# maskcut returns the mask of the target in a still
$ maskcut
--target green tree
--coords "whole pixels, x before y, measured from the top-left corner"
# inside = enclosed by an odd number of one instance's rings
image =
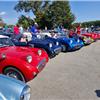
[[[0,16],[0,27],[3,27],[5,24],[2,18]]]
[[[27,12],[32,11],[35,16],[36,16],[35,21],[37,21],[37,22],[41,28],[44,28],[46,25],[49,29],[50,28],[54,27],[58,25],[62,25],[67,28],[70,28],[71,26],[71,25],[75,19],[75,18],[70,9],[70,6],[68,1],[51,1],[53,2],[47,1],[30,1],[26,0],[28,1],[19,1],[17,5],[15,6],[15,10],[20,12],[22,11]]]
[[[74,20],[74,16],[71,12],[70,8],[69,3],[68,1],[54,1],[50,7],[50,9],[52,16],[52,22],[56,24],[54,25],[62,25],[68,28],[70,28],[71,25]]]
[[[53,1],[52,3],[47,6],[45,7],[47,7],[44,11],[37,13],[36,21],[39,23],[42,28],[46,26],[49,28],[54,27],[60,25],[62,25],[67,28],[71,28],[72,26],[72,24],[75,19],[75,18],[70,9],[69,2],[67,1]]]
[[[91,27],[92,25],[95,26],[100,26],[100,20],[96,20],[94,21],[90,21],[79,23],[74,23],[74,26],[77,26],[77,24],[81,24],[82,27]]]
[[[37,13],[44,10],[45,7],[46,9],[46,5],[47,6],[49,2],[47,1],[42,2],[44,1],[34,1],[26,0],[28,1],[22,0],[24,1],[20,1],[15,5],[14,9],[18,12],[25,11],[23,12],[28,12],[32,11],[32,12],[35,16],[36,14]]]
[[[34,24],[34,21],[30,18],[23,15],[21,17],[20,16],[17,24],[20,25],[24,26],[22,27],[26,29],[27,28]]]

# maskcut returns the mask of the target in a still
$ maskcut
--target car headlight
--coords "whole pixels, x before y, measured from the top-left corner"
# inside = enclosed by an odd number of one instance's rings
[[[59,44],[59,42],[56,42],[57,47]]]
[[[79,43],[80,41],[78,38],[77,42]]]
[[[26,59],[28,62],[29,63],[33,62],[32,61],[32,55],[31,57],[30,55],[26,57]]]
[[[40,50],[38,50],[38,55],[41,56],[42,55],[42,51]]]
[[[49,43],[49,47],[51,48],[52,47],[52,43]]]
[[[73,40],[70,40],[71,45],[73,42]]]
[[[1,54],[1,58],[4,59],[6,58],[6,54]]]
[[[20,100],[30,100],[30,87],[28,86],[26,86],[23,90],[20,97]]]
[[[36,36],[38,37],[36,38],[41,39],[41,36],[39,35]]]

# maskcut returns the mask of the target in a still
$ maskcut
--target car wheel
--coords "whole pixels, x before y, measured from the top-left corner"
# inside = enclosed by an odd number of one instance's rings
[[[12,67],[6,67],[8,68],[4,69],[4,74],[10,77],[14,78],[18,80],[22,80],[20,81],[26,82],[24,77],[22,73],[17,69]]]

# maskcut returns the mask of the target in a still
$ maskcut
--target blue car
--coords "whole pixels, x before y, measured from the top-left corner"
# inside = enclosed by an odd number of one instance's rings
[[[30,98],[30,87],[24,83],[23,83],[20,81],[10,77],[5,76],[0,74],[0,100],[29,100]]]
[[[60,47],[62,46],[60,46],[58,41],[55,41],[55,42],[51,40],[44,37],[45,36],[41,37],[40,35],[40,38],[37,38],[37,36],[33,36],[32,40],[27,43],[30,44],[34,44],[34,47],[38,48],[42,48],[46,51],[50,58],[53,58],[54,57],[60,53],[62,48]]]
[[[84,46],[84,45],[83,41],[78,38],[77,39],[73,38],[68,38],[64,36],[62,37],[57,38],[57,40],[61,43],[62,47],[62,52],[72,51],[77,50]]]
[[[27,43],[23,42],[15,41],[13,39],[13,41],[16,46],[32,46],[33,47],[40,48],[44,49],[47,53],[49,57],[49,58],[53,58],[54,57],[60,53],[62,49],[58,42],[56,40],[55,42],[49,39],[44,38],[46,37],[41,37],[40,35],[40,38],[35,35],[34,34],[31,41],[27,41]]]

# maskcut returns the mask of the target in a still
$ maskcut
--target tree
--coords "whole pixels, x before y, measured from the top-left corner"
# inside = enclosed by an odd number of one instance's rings
[[[54,27],[60,25],[62,25],[67,28],[71,28],[72,26],[72,24],[75,19],[74,15],[72,14],[70,9],[69,2],[67,1],[53,1],[52,3],[47,6],[46,7],[48,8],[43,11],[38,13],[37,14],[36,20],[40,25],[41,27],[42,25],[42,28],[46,26],[49,28]]]
[[[77,24],[81,24],[82,27],[91,27],[92,25],[95,26],[100,26],[100,20],[96,20],[94,21],[90,21],[79,23],[74,23],[74,26],[77,26]]]
[[[28,12],[32,11],[32,12],[35,16],[37,12],[43,11],[43,9],[47,6],[49,2],[47,1],[42,2],[44,1],[32,1],[26,0],[28,1],[22,0],[24,1],[20,1],[15,5],[14,9],[18,12],[25,11],[23,12]]]
[[[69,28],[71,24],[74,20],[74,16],[71,12],[70,8],[69,3],[68,1],[54,1],[50,7],[50,12],[51,10],[50,14],[51,13],[53,17],[52,18],[52,22],[56,24],[57,25],[62,25],[68,28]]]
[[[28,1],[19,1],[17,5],[15,6],[15,10],[20,12],[22,11],[27,12],[32,11],[33,13],[36,17],[36,19],[35,19],[41,28],[44,28],[46,25],[49,29],[50,28],[54,27],[58,25],[62,25],[67,28],[70,28],[72,23],[75,19],[75,18],[70,9],[69,2],[67,1],[51,1],[53,2],[47,1],[30,1],[26,0]]]
[[[17,24],[20,25],[24,26],[22,27],[26,29],[27,28],[34,24],[34,21],[30,18],[23,15],[21,15],[21,18],[20,16]]]
[[[2,18],[0,16],[0,27],[3,27],[5,24]]]

